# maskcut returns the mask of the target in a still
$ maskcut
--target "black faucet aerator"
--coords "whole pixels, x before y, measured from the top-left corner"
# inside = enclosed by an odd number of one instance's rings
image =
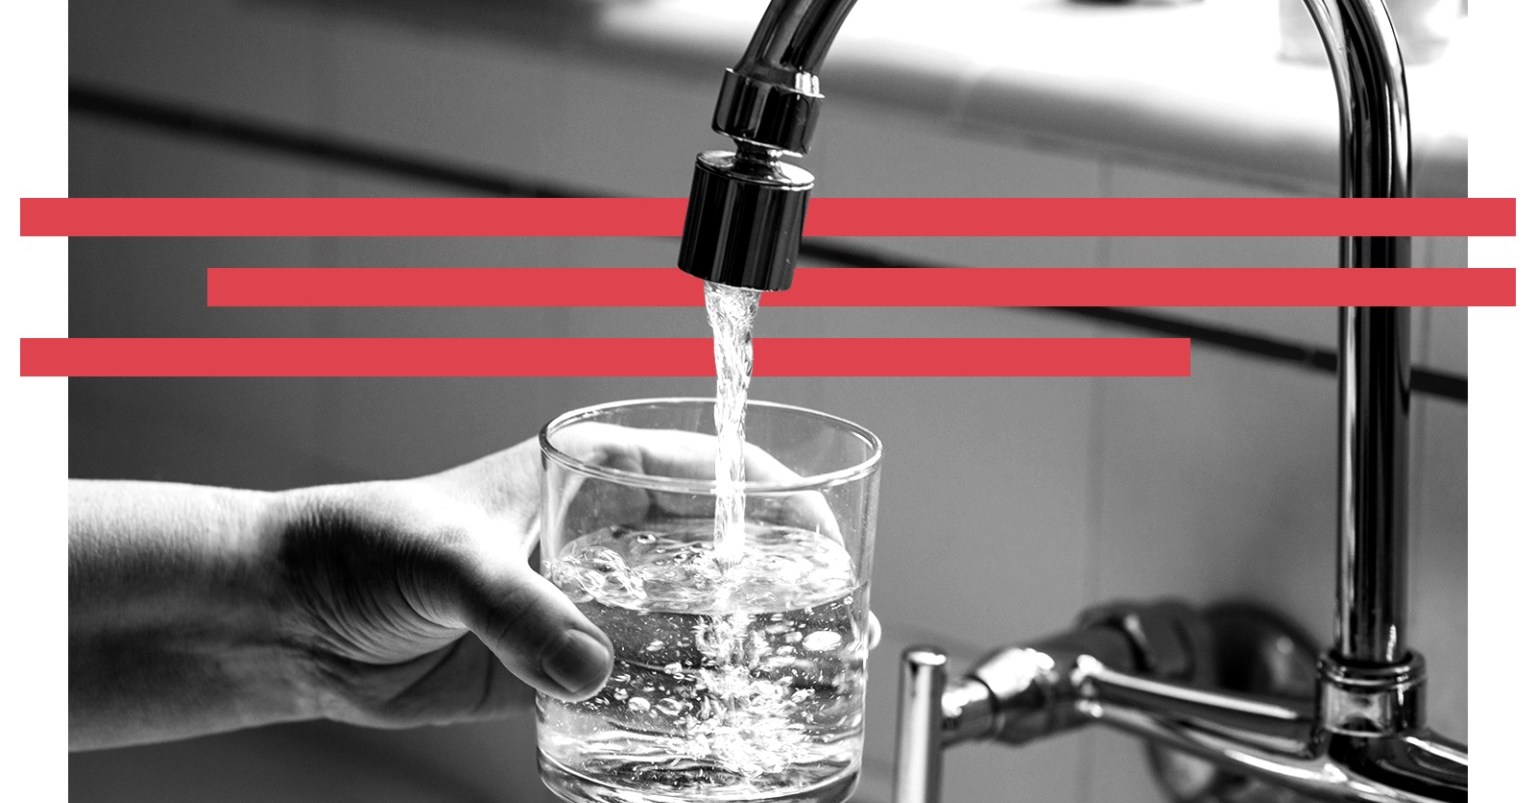
[[[785,290],[791,285],[808,200],[814,177],[807,170],[780,161],[774,153],[745,148],[741,152],[711,151],[701,153],[696,161],[678,264],[683,271],[707,281],[763,291]]]

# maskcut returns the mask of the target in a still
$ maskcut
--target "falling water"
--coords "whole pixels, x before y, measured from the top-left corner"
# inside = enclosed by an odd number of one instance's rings
[[[723,568],[735,565],[741,558],[745,536],[745,443],[744,424],[748,386],[751,380],[753,361],[751,330],[759,305],[760,291],[705,282],[706,309],[713,334],[717,389],[714,413],[718,444],[715,472],[716,486],[715,529],[716,559]]]

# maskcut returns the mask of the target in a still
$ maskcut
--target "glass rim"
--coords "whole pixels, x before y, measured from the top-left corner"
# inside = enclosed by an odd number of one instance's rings
[[[550,440],[550,433],[616,408],[693,404],[713,406],[715,399],[702,397],[657,397],[607,402],[573,410],[557,416],[540,429],[538,439],[542,453],[568,469],[592,478],[620,481],[627,485],[658,491],[688,493],[715,493],[717,484],[714,478],[663,477],[604,466],[596,466],[582,461],[556,447]],[[851,466],[789,481],[748,481],[743,484],[745,493],[750,496],[772,495],[817,490],[838,486],[867,477],[873,473],[883,456],[883,443],[870,430],[850,420],[814,409],[782,403],[748,399],[747,408],[779,410],[803,415],[832,424],[865,442],[873,450],[869,457]]]

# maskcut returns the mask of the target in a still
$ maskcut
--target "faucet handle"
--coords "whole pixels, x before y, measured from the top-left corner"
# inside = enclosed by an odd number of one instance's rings
[[[894,803],[937,803],[939,799],[942,762],[941,728],[944,716],[942,702],[948,680],[948,655],[935,648],[918,646],[909,648],[903,653],[899,692],[897,735],[894,781]]]

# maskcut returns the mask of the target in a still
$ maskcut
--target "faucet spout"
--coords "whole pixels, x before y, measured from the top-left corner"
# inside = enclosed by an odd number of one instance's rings
[[[696,162],[678,264],[687,273],[710,281],[759,290],[783,290],[791,283],[813,175],[780,157],[807,153],[822,99],[817,72],[854,0],[772,0],[742,59],[724,75],[713,121],[714,130],[733,139],[738,151],[712,151],[701,154]]]
[[[853,7],[856,0],[772,0],[741,59],[733,70],[739,74],[794,85],[800,82],[812,82],[807,88],[813,91],[815,78],[844,20]]]
[[[1347,769],[1363,783],[1378,784],[1397,793],[1399,797],[1385,797],[1386,800],[1465,801],[1468,795],[1468,758],[1465,745],[1444,738],[1428,729],[1385,738],[1335,737],[1328,742],[1327,753],[1334,764]]]

